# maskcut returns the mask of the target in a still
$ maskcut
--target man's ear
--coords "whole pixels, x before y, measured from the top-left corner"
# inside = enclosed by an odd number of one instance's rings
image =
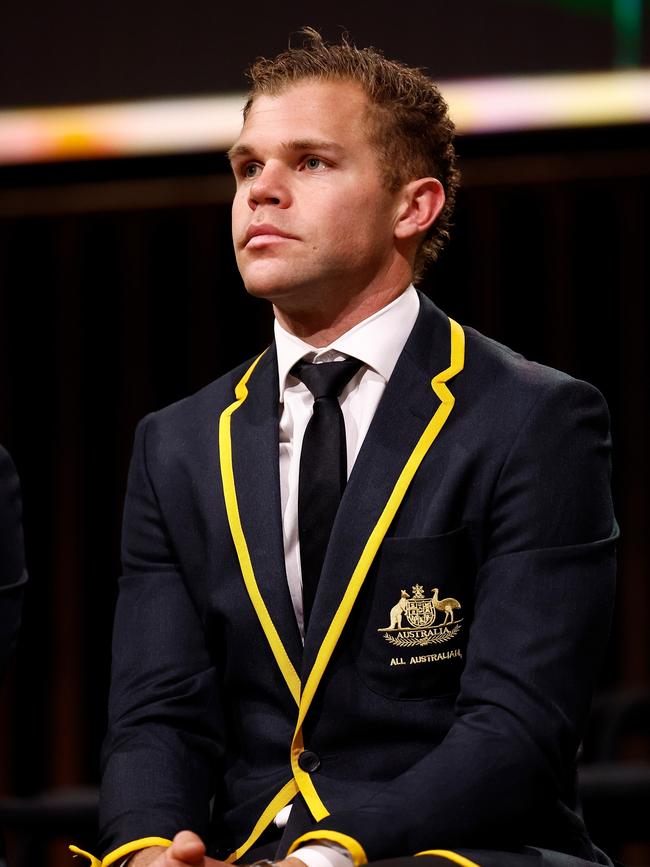
[[[437,218],[445,203],[445,195],[443,186],[437,179],[429,177],[415,180],[406,184],[402,191],[401,205],[394,231],[395,237],[399,239],[415,238],[425,233]]]

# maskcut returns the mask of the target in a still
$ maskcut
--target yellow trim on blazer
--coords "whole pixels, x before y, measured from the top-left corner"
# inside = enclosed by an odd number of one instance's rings
[[[429,449],[441,431],[455,404],[455,398],[445,383],[463,370],[465,344],[464,333],[460,325],[450,318],[450,365],[434,376],[431,382],[432,389],[441,402],[404,466],[381,514],[368,539],[318,653],[313,667],[302,692],[300,681],[290,661],[260,593],[255,577],[238,509],[232,459],[231,416],[241,406],[248,396],[247,383],[261,357],[256,359],[236,386],[235,393],[236,400],[221,413],[219,429],[220,466],[228,519],[246,587],[260,622],[281,672],[298,706],[298,717],[290,751],[291,766],[296,784],[314,818],[319,821],[327,817],[329,812],[319,797],[310,775],[302,770],[298,764],[298,758],[303,749],[302,725],[323,675],[375,556],[416,472]],[[260,817],[255,827],[260,826],[256,837],[252,832],[247,842],[248,846],[252,845],[265,828]]]
[[[449,850],[426,850],[421,852],[416,853],[416,857],[423,855],[433,855],[444,858],[462,867],[481,867],[477,863],[459,854]]]
[[[360,867],[368,863],[368,858],[361,844],[355,839],[345,834],[338,832],[325,829],[319,830],[306,833],[293,842],[288,851],[287,855],[294,853],[302,844],[311,840],[328,840],[339,844],[346,848],[350,853],[353,859],[355,867]],[[295,856],[299,858],[299,853]]]
[[[91,854],[80,849],[72,844],[68,849],[76,855],[80,855],[90,860],[90,867],[109,867],[129,855],[142,849],[154,846],[158,846],[169,847],[173,842],[165,838],[157,837],[145,837],[122,845],[105,856],[101,861]]]
[[[80,856],[84,857],[88,859],[90,863],[90,867],[101,867],[102,862],[90,853],[87,852],[74,845],[69,845],[69,850],[73,853],[75,857]]]
[[[310,774],[302,770],[298,762],[300,755],[304,750],[303,736],[301,730],[296,730],[291,746],[290,759],[292,771],[301,793],[307,804],[312,815],[317,822],[329,816],[329,812],[320,798],[317,792]]]
[[[268,805],[256,823],[246,841],[226,859],[226,863],[232,863],[244,855],[256,841],[282,808],[288,805],[299,791],[295,780],[291,779],[277,794]]]
[[[248,397],[247,383],[264,352],[253,362],[235,388],[235,401],[222,412],[219,424],[219,441],[220,463],[224,496],[228,520],[245,585],[256,613],[280,670],[294,700],[298,706],[300,699],[300,679],[286,652],[257,585],[245,536],[243,530],[238,506],[232,459],[231,424],[231,416]]]

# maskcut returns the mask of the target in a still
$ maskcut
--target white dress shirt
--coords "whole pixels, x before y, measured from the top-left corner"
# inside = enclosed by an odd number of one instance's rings
[[[342,360],[351,356],[364,362],[339,397],[345,424],[349,475],[360,450],[384,390],[419,314],[419,300],[415,289],[411,284],[397,299],[358,324],[325,347],[317,349],[284,329],[276,319],[274,328],[278,363],[280,407],[279,434],[279,465],[284,551],[287,580],[300,633],[304,642],[304,622],[302,600],[302,582],[298,525],[298,497],[300,457],[303,437],[313,409],[313,396],[304,384],[290,373],[291,368],[303,358],[316,363]],[[352,856],[342,847],[324,840],[322,844],[308,844],[293,853],[309,867],[351,867]],[[290,804],[279,812],[274,821],[279,828],[285,827],[291,808]]]

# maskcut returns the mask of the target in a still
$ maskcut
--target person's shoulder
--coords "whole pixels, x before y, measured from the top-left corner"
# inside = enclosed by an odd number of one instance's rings
[[[504,411],[510,416],[524,412],[546,396],[575,394],[605,406],[604,398],[595,386],[570,374],[543,362],[532,360],[516,349],[504,344],[468,325],[461,324],[463,335],[463,358],[461,368],[450,381],[451,392],[483,407],[488,403],[493,406],[495,415],[500,415]],[[438,339],[445,334],[444,327],[448,328],[449,316],[426,296],[421,295],[421,320],[427,333]],[[443,322],[448,324],[441,329]]]
[[[14,465],[10,455],[6,448],[0,443],[0,466],[14,468]]]
[[[7,450],[0,444],[0,583],[6,592],[10,584],[19,589],[27,579],[22,528],[22,503],[19,478],[12,459]],[[22,589],[15,590],[22,595]]]
[[[235,391],[237,385],[259,356],[256,356],[245,361],[192,394],[162,408],[150,412],[139,421],[136,436],[145,431],[176,440],[199,436],[205,431],[211,434],[224,409],[236,400]]]
[[[492,443],[494,448],[507,451],[523,432],[529,431],[538,443],[541,438],[555,442],[557,437],[573,437],[577,432],[596,432],[600,439],[609,436],[610,416],[607,404],[602,394],[594,385],[556,368],[527,358],[521,353],[469,327],[463,327],[465,334],[465,354],[463,371],[449,384],[454,397],[457,416],[466,419],[482,440]]]
[[[199,416],[204,413],[211,413],[224,408],[235,399],[235,389],[238,383],[255,360],[254,356],[204,386],[194,393],[151,414],[162,421],[174,421]]]
[[[471,387],[492,393],[494,397],[517,402],[536,402],[547,397],[575,394],[605,404],[604,398],[595,386],[564,371],[528,358],[521,353],[471,327],[463,326],[466,341],[464,370]]]
[[[5,488],[9,481],[18,484],[18,478],[16,468],[10,454],[5,447],[0,444],[0,479],[2,479]]]

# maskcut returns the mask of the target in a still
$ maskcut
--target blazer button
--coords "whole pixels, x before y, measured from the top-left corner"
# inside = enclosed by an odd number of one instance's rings
[[[314,752],[309,750],[305,750],[298,756],[298,765],[304,772],[311,773],[317,771],[321,764],[319,756]]]

